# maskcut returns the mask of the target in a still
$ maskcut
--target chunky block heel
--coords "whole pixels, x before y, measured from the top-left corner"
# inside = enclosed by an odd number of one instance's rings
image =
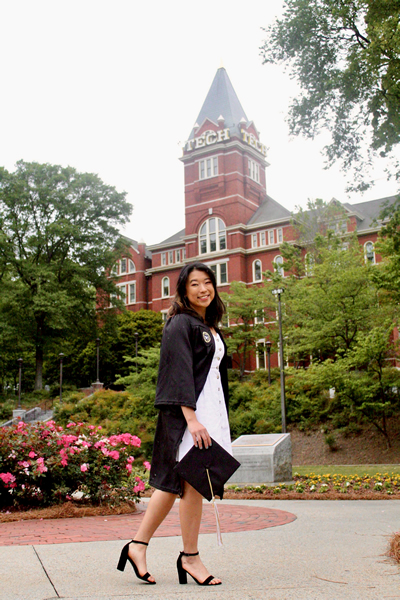
[[[141,580],[151,585],[156,584],[156,581],[149,581],[149,577],[151,577],[150,573],[146,572],[143,576],[140,574],[138,569],[134,561],[130,557],[128,553],[129,551],[129,547],[131,543],[140,544],[148,546],[148,543],[140,541],[133,540],[123,547],[118,563],[117,569],[121,571],[125,571],[126,562],[129,561],[132,566],[137,577]]]
[[[199,555],[199,552],[194,553],[190,553],[180,552],[177,562],[178,578],[180,584],[187,584],[187,574],[189,574],[196,583],[201,586],[209,586],[220,585],[221,582],[213,584],[210,583],[215,577],[211,575],[202,582],[200,582],[183,567],[182,562],[182,556],[195,556]]]

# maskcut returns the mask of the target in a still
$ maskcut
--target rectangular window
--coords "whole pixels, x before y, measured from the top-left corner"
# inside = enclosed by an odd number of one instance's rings
[[[266,236],[265,232],[261,232],[260,237],[261,241],[260,242],[261,246],[265,246],[266,244]]]
[[[283,232],[282,228],[279,228],[277,231],[278,243],[284,242],[283,241]]]
[[[129,284],[129,304],[137,303],[136,302],[136,282],[134,282]]]
[[[260,179],[260,175],[259,177],[260,172],[259,168],[259,164],[254,161],[249,159],[248,164],[249,170],[249,174],[250,178],[258,183],[259,183]]]
[[[122,258],[120,262],[120,273],[123,274],[127,272],[127,262],[126,258]]]
[[[186,258],[186,248],[183,248],[182,251],[182,260],[185,260]]]
[[[211,157],[206,159],[199,161],[199,176],[200,180],[213,177],[218,175],[218,157]]]
[[[264,309],[259,309],[255,310],[254,324],[263,324],[264,322]]]
[[[162,266],[165,266],[166,264],[166,254],[164,251],[161,255],[161,262]]]
[[[265,343],[263,342],[259,343],[257,343],[256,348],[256,365],[257,369],[263,370],[267,369],[266,368]]]
[[[227,267],[227,263],[224,263],[220,264],[210,265],[211,270],[214,272],[216,279],[217,285],[219,285],[224,284],[228,282]]]
[[[167,320],[167,311],[163,310],[165,311],[161,311],[161,314],[164,325],[165,324]]]
[[[118,287],[118,296],[122,301],[125,304],[127,304],[128,299],[127,298],[126,289],[126,285],[124,284],[119,286]]]
[[[258,244],[257,243],[257,234],[255,233],[256,234],[252,234],[252,247],[255,248],[256,248]]]
[[[176,250],[176,262],[179,263],[181,262],[181,250]]]
[[[269,233],[269,243],[270,245],[275,243],[274,236],[274,230],[271,230],[267,233]]]
[[[174,260],[173,262],[173,251],[169,251],[169,264],[173,264]]]

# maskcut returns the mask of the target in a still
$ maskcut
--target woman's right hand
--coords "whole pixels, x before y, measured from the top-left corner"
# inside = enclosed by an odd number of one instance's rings
[[[187,407],[181,407],[186,420],[188,429],[192,436],[194,445],[199,447],[202,450],[203,446],[207,449],[211,444],[211,438],[206,428],[198,421],[194,410]]]

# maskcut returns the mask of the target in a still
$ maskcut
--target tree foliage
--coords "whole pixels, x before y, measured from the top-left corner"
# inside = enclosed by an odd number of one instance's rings
[[[302,134],[312,139],[323,128],[331,133],[331,142],[325,149],[328,167],[339,160],[345,170],[354,168],[359,189],[365,189],[371,182],[366,182],[364,168],[376,155],[389,156],[400,140],[400,32],[399,28],[400,0],[290,0],[286,0],[284,16],[266,28],[266,38],[261,50],[265,63],[283,64],[290,68],[292,77],[298,81],[301,89],[300,95],[292,101],[288,118],[290,130],[293,135]],[[369,147],[366,157],[363,151],[366,140]]]
[[[251,350],[255,348],[257,340],[265,337],[266,329],[263,322],[265,303],[264,295],[262,289],[256,286],[248,287],[243,282],[234,282],[230,285],[231,290],[229,294],[223,293],[221,295],[227,306],[228,312],[229,326],[224,328],[228,350],[228,354],[232,354],[239,364],[233,366],[239,367],[240,376],[243,377],[245,370],[248,357]]]
[[[35,389],[41,389],[44,357],[53,340],[64,335],[73,323],[94,313],[97,288],[110,292],[115,288],[113,282],[107,278],[107,271],[113,264],[122,251],[122,243],[118,228],[126,222],[131,212],[131,207],[125,199],[125,193],[119,193],[114,188],[103,183],[97,175],[79,173],[73,168],[47,164],[29,163],[19,161],[13,174],[0,168],[0,314],[23,315],[23,323],[14,317],[9,325],[15,330],[2,333],[9,339],[22,337],[31,342],[35,349]]]

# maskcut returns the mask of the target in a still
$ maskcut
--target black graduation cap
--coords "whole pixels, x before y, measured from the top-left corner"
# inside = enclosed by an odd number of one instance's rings
[[[212,438],[212,444],[207,448],[201,449],[194,445],[175,467],[179,475],[185,480],[204,497],[210,502],[215,496],[223,497],[224,485],[227,481],[239,467],[240,463],[230,454],[214,440]]]

